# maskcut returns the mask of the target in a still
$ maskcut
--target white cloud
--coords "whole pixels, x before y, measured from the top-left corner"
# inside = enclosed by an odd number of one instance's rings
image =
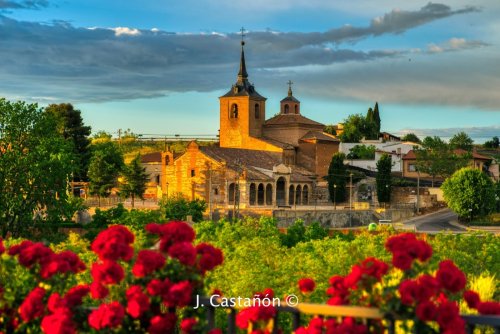
[[[141,32],[137,29],[133,29],[126,27],[118,27],[114,28],[111,28],[109,29],[115,32],[115,36],[123,36],[121,35],[136,36],[141,35]]]
[[[428,45],[428,52],[433,53],[439,53],[449,51],[456,51],[468,49],[473,49],[488,46],[489,44],[481,41],[473,40],[467,40],[464,38],[452,38],[447,41],[438,45],[433,43]]]

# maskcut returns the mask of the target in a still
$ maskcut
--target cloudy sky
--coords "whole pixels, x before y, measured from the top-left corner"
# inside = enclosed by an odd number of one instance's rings
[[[438,135],[448,137],[464,129],[479,143],[500,133],[500,0],[441,0],[437,2],[380,0],[255,0],[251,1],[217,0],[124,1],[108,0],[0,0],[0,97],[38,102],[42,106],[52,103],[71,102],[82,111],[84,119],[93,129],[115,132],[120,128],[143,134],[216,134],[218,129],[218,97],[224,94],[235,80],[239,61],[239,28],[246,28],[246,54],[249,77],[261,95],[267,96],[267,117],[279,111],[279,100],[286,95],[288,79],[293,81],[294,95],[301,100],[303,115],[327,124],[340,122],[352,113],[363,113],[378,100],[380,106],[383,130],[398,133],[410,131],[423,135]]]

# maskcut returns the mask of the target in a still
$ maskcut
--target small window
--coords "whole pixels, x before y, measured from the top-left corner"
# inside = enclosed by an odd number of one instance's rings
[[[289,106],[287,103],[284,107],[284,113],[287,114],[289,113]]]
[[[237,104],[232,104],[231,109],[230,117],[233,118],[238,118],[238,108]]]
[[[196,174],[194,169],[191,169],[190,174],[191,172],[191,177],[194,177],[195,175]]]
[[[298,114],[298,105],[296,105],[294,106],[295,112],[295,114]]]
[[[414,164],[409,164],[408,169],[410,172],[416,172],[416,165]]]
[[[219,190],[217,187],[213,189],[214,196],[215,195],[219,195]]]
[[[259,119],[260,117],[260,108],[259,104],[255,104],[255,108],[254,106],[255,112],[255,119]]]
[[[160,184],[160,175],[156,175],[156,184]]]

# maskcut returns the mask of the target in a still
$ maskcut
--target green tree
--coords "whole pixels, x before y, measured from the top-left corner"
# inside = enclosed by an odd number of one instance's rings
[[[441,187],[445,201],[450,208],[461,217],[471,218],[478,216],[484,216],[492,212],[495,207],[495,186],[489,177],[479,170],[471,168],[462,168],[456,172],[449,178],[445,181]]]
[[[403,141],[407,141],[415,143],[421,143],[421,141],[419,137],[416,134],[412,133],[407,133],[400,139]]]
[[[123,167],[123,154],[114,142],[108,141],[110,142],[104,142],[94,145],[92,156],[90,160],[88,173],[89,181],[89,190],[91,195],[97,195],[99,200],[99,207],[101,197],[108,197],[111,193],[112,188],[117,185],[117,178]]]
[[[373,160],[375,157],[375,146],[371,145],[367,146],[368,145],[355,145],[354,147],[350,149],[349,153],[347,156],[348,159],[356,159]]]
[[[326,125],[323,131],[326,133],[336,136],[337,135],[336,130],[336,126],[331,124],[330,125]]]
[[[449,145],[437,136],[433,137],[428,137],[424,138],[421,148],[415,148],[416,162],[418,171],[428,174],[432,177],[433,184],[435,177],[439,176],[445,178],[450,176],[459,169],[467,166],[471,157],[471,154],[455,154]]]
[[[52,104],[45,108],[46,112],[54,115],[58,122],[58,131],[62,134],[64,138],[72,142],[76,158],[75,164],[77,167],[75,171],[74,178],[79,181],[87,180],[87,173],[90,156],[89,144],[90,144],[89,136],[91,132],[91,127],[84,125],[80,110],[74,109],[73,105],[68,103],[63,103],[61,104]]]
[[[462,149],[471,152],[473,148],[473,140],[463,131],[456,134],[451,138],[449,143],[452,149]]]
[[[335,153],[332,158],[331,162],[329,166],[327,178],[329,194],[330,194],[330,199],[333,203],[334,199],[337,203],[345,201],[346,195],[347,169],[344,163],[346,156],[342,153]]]
[[[379,202],[386,202],[384,203],[390,202],[391,192],[391,177],[392,161],[391,156],[387,154],[383,154],[379,161],[377,163],[377,173],[376,177],[377,195]]]
[[[197,199],[190,201],[185,198],[180,192],[176,195],[162,198],[159,203],[160,209],[164,218],[168,220],[186,220],[188,215],[191,215],[194,222],[200,222],[203,218],[203,212],[206,210],[207,206],[206,202],[203,200]]]
[[[376,127],[375,128],[375,129],[377,136],[376,140],[377,139],[381,129],[381,120],[379,111],[378,102],[376,102],[373,113],[373,119]]]
[[[122,177],[123,175],[123,181],[120,185],[120,195],[124,198],[131,198],[132,209],[135,207],[135,197],[139,197],[140,199],[144,199],[143,195],[146,189],[146,185],[149,180],[149,176],[146,172],[146,168],[142,166],[140,159],[140,155],[137,155],[130,163],[123,168]]]
[[[486,148],[491,148],[495,149],[499,148],[500,142],[498,137],[496,136],[494,136],[491,141],[486,141],[483,146]]]
[[[0,99],[0,234],[4,237],[9,233],[15,237],[23,235],[35,220],[59,220],[65,209],[67,202],[68,181],[73,169],[72,162],[74,158],[71,146],[57,131],[57,122],[54,117],[44,112],[35,104],[27,104],[23,102],[10,102],[4,99]]]
[[[343,132],[340,136],[341,142],[355,143],[360,142],[361,139],[370,137],[371,122],[370,124],[365,117],[360,114],[355,114],[351,115],[345,120]]]

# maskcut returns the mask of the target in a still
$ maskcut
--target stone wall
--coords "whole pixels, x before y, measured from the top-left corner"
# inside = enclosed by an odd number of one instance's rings
[[[416,204],[417,200],[417,187],[392,187],[391,202],[391,206],[396,206],[402,204]],[[431,207],[436,206],[438,201],[438,195],[430,193],[428,188],[424,187],[420,187],[420,208]]]
[[[302,219],[306,225],[316,221],[320,223],[325,228],[341,228],[348,227],[365,226],[375,221],[372,211],[368,210],[364,211],[357,211],[341,210],[335,211],[325,210],[321,211],[307,210],[273,210],[273,216],[278,222],[278,227],[284,228],[289,226],[294,223],[298,219]]]

